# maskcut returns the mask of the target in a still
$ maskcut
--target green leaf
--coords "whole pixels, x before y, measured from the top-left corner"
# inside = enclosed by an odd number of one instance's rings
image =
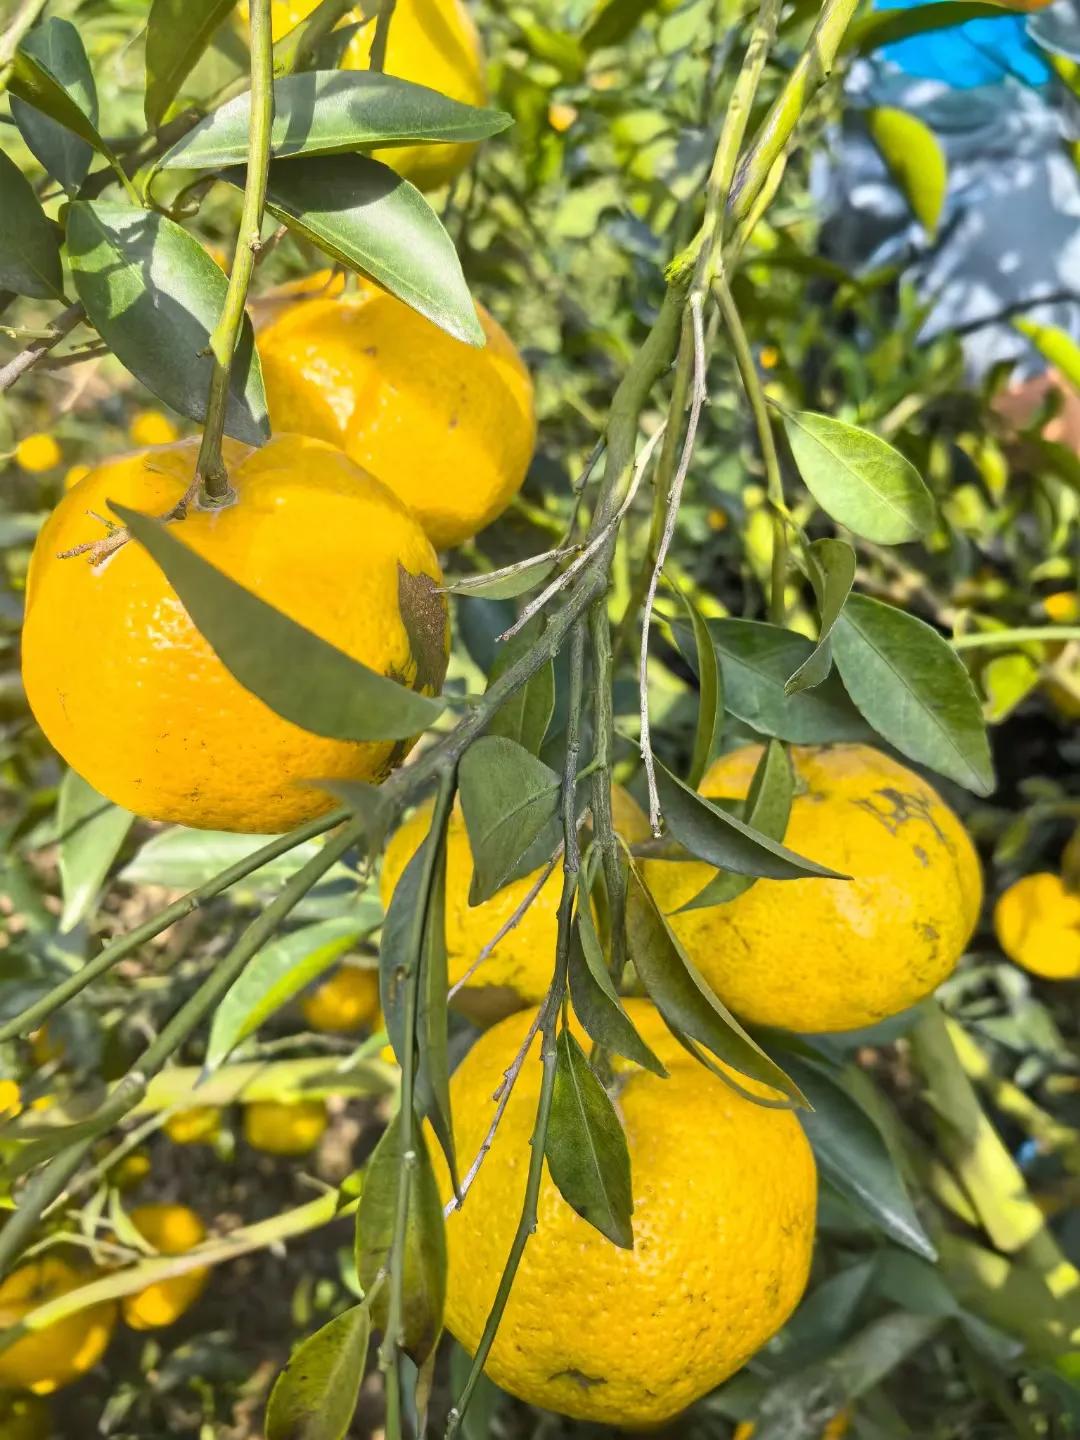
[[[198,830],[175,826],[151,836],[120,873],[120,878],[130,885],[159,885],[181,890],[197,888],[267,844],[276,837]],[[319,853],[320,842],[311,839],[271,861],[241,884],[261,888],[274,889]],[[339,866],[327,873],[333,875]]]
[[[619,1248],[633,1249],[631,1170],[626,1138],[615,1108],[577,1041],[567,1029],[562,1029],[557,1040],[555,1076],[545,1154],[552,1179],[571,1208]]]
[[[206,49],[214,33],[233,9],[236,0],[153,0],[147,22],[145,53],[146,66],[145,115],[147,125],[152,129],[160,125],[183,83]]]
[[[335,262],[366,275],[454,337],[480,347],[485,339],[451,239],[421,193],[388,167],[362,154],[314,157],[300,166],[281,161],[271,162],[267,206],[273,216],[326,253]],[[245,173],[243,167],[222,171],[223,178],[242,189]]]
[[[370,1321],[366,1305],[356,1305],[339,1315],[298,1346],[273,1386],[268,1405],[265,1426],[267,1440],[345,1440],[354,1414],[364,1373],[370,1335]]]
[[[769,740],[755,771],[745,804],[745,820],[751,827],[777,841],[782,840],[787,827],[794,790],[794,780],[789,759],[782,745],[775,740]],[[754,877],[721,870],[701,891],[682,907],[678,913],[729,902],[749,889],[754,882]]]
[[[534,755],[539,754],[554,711],[555,701],[555,680],[554,661],[548,660],[537,669],[527,682],[511,695],[496,712],[487,728],[487,734],[502,736],[514,741]],[[535,643],[543,632],[547,621],[538,616],[501,648],[491,671],[488,688]]]
[[[761,876],[782,880],[804,879],[809,876],[837,879],[850,878],[788,849],[769,836],[712,804],[687,786],[657,761],[656,766],[657,789],[664,818],[671,835],[692,855],[717,867],[740,875]]]
[[[68,251],[77,292],[89,318],[124,366],[160,399],[184,416],[203,422],[213,361],[208,351],[210,336],[225,302],[227,279],[196,239],[169,218],[120,203],[76,201],[68,207],[67,230]],[[246,319],[234,362],[224,432],[248,444],[260,444],[270,436],[261,372],[250,322]]]
[[[802,1103],[803,1097],[795,1084],[765,1053],[713,993],[682,948],[633,865],[629,871],[626,936],[629,952],[641,983],[674,1034],[689,1036],[734,1070],[755,1079]],[[727,1082],[740,1089],[730,1076]]]
[[[758,621],[728,619],[709,622],[709,629],[722,666],[726,708],[755,731],[797,744],[816,744],[869,739],[870,733],[849,698],[839,678],[834,673],[816,688],[787,695],[786,680],[811,656],[815,645],[802,635]]]
[[[93,75],[79,31],[70,21],[50,17],[29,32],[20,46],[63,85],[68,96],[94,127],[98,124],[98,98]],[[27,146],[50,176],[59,182],[68,193],[75,194],[85,178],[93,158],[94,147],[71,130],[13,94],[11,101],[11,113]]]
[[[788,1055],[784,1063],[813,1107],[799,1116],[824,1176],[839,1191],[858,1205],[881,1231],[897,1243],[928,1260],[936,1260],[936,1252],[919,1219],[882,1136],[872,1120],[844,1088],[842,1074],[832,1074],[819,1066]]]
[[[429,1118],[447,1161],[455,1192],[458,1191],[457,1172],[450,1099],[448,1043],[448,958],[446,938],[446,845],[442,843],[436,859],[425,919],[416,1018],[417,1066],[415,1081],[418,1109]]]
[[[588,53],[604,47],[616,45],[628,36],[649,11],[657,7],[659,0],[601,0],[586,22],[581,38],[582,49]]]
[[[849,27],[841,47],[841,53],[869,54],[883,46],[911,37],[953,27],[975,19],[1000,19],[1005,9],[1003,5],[981,0],[928,0],[930,2],[903,10],[883,10],[868,14]]]
[[[889,444],[871,432],[814,412],[784,412],[783,417],[788,440],[802,479],[818,504],[835,520],[866,539],[883,544],[899,544],[919,538],[933,528],[936,510],[934,500],[914,466]]]
[[[979,795],[990,794],[995,783],[992,761],[978,697],[968,673],[950,645],[928,624],[897,608],[863,596],[852,595],[832,635],[836,661],[851,697],[869,722],[890,743],[909,758],[951,778]]]
[[[422,1131],[414,1120],[411,1148],[415,1160],[408,1166],[407,1205],[403,1262],[403,1299],[400,1340],[402,1347],[419,1366],[436,1345],[441,1331],[446,1291],[446,1244],[442,1204]],[[398,1199],[400,1170],[405,1161],[402,1144],[402,1118],[399,1112],[384,1133],[369,1161],[357,1215],[356,1240],[356,1267],[363,1289],[370,1292],[378,1275],[390,1266]],[[371,1305],[375,1326],[384,1329],[387,1322],[390,1284],[388,1276]]]
[[[80,100],[85,87],[83,81],[73,85],[51,69],[57,54],[62,54],[65,68],[73,62],[67,44],[54,51],[52,47],[33,48],[24,41],[16,53],[8,85],[11,94],[82,139],[114,166],[118,163],[87,112],[81,108]]]
[[[356,661],[225,575],[175,536],[181,525],[168,525],[115,503],[111,508],[162,569],[192,619],[232,675],[276,713],[311,732],[336,739],[360,741],[410,738],[430,725],[443,709],[442,702],[422,696]]]
[[[384,146],[433,142],[475,142],[496,134],[512,123],[511,115],[461,103],[423,85],[378,72],[350,70],[313,70],[281,77],[274,84],[275,107],[270,150],[275,159],[336,154]],[[160,168],[211,169],[246,162],[251,115],[250,92],[246,92],[218,108],[187,133],[158,161]]]
[[[588,895],[583,884],[579,892],[579,909],[569,948],[569,988],[574,1009],[586,1033],[598,1044],[662,1077],[667,1075],[666,1068],[641,1038],[628,1016],[613,983],[594,924]]]
[[[63,275],[60,254],[60,232],[46,216],[30,183],[4,151],[0,150],[0,288],[37,299],[63,299]]]
[[[891,107],[875,107],[867,112],[867,124],[871,138],[917,219],[931,238],[936,234],[947,192],[948,172],[946,155],[933,130],[913,114]]]
[[[723,728],[724,716],[724,700],[722,674],[706,621],[690,595],[680,587],[674,587],[690,621],[694,639],[696,662],[695,666],[699,685],[698,709],[694,742],[688,776],[689,783],[695,787],[699,784],[715,751]]]
[[[513,879],[522,857],[555,820],[559,810],[560,776],[516,742],[501,736],[485,736],[474,742],[466,751],[459,768],[461,803],[474,864],[468,904],[480,905]]]
[[[820,617],[818,640],[812,652],[785,683],[785,694],[790,695],[822,684],[828,677],[833,662],[829,637],[851,590],[857,565],[855,551],[846,541],[824,538],[813,542],[805,549],[807,569],[817,599]]]
[[[482,597],[493,600],[515,598],[535,588],[550,575],[557,561],[549,555],[542,555],[520,567],[514,566],[490,573],[444,576],[443,588],[446,592],[468,597]]]
[[[1063,375],[1076,389],[1080,391],[1080,345],[1064,330],[1056,326],[1040,323],[1025,317],[1015,317],[1013,321],[1014,328],[1031,340],[1043,357]]]
[[[59,838],[59,866],[63,904],[59,927],[61,933],[68,933],[89,913],[97,898],[103,882],[129,831],[134,818],[131,813],[109,802],[75,772],[69,769],[60,784],[57,819]]]
[[[240,1042],[252,1035],[266,1021],[327,970],[361,938],[379,925],[381,918],[377,906],[368,911],[334,917],[282,935],[256,954],[250,961],[219,1004],[211,1026],[204,1066],[208,1073],[218,1068]]]

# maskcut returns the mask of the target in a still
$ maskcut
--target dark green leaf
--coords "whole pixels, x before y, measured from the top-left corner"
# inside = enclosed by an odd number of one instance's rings
[[[267,1440],[344,1440],[352,1420],[364,1374],[370,1334],[370,1322],[366,1306],[356,1305],[339,1315],[299,1345],[273,1386],[267,1410],[265,1426]]]
[[[275,109],[270,151],[275,158],[327,155],[406,143],[479,141],[506,128],[513,121],[506,113],[463,104],[427,87],[378,72],[350,70],[321,70],[283,76],[274,83]],[[214,111],[178,141],[159,162],[161,168],[201,169],[240,164],[246,160],[250,125],[250,93],[245,92]]]
[[[764,750],[755,772],[744,807],[746,823],[759,832],[777,841],[782,840],[787,827],[794,790],[794,780],[789,759],[782,745],[775,740],[770,740]],[[729,902],[749,889],[754,882],[754,877],[722,870],[695,896],[681,908],[680,912]]]
[[[280,936],[253,957],[218,1006],[212,1022],[204,1065],[206,1071],[214,1071],[228,1058],[233,1049],[322,974],[378,924],[381,917],[376,907],[368,912],[334,917]]]
[[[0,149],[0,288],[37,299],[63,298],[63,276],[60,255],[60,234],[56,227],[45,215],[31,185],[8,155]]]
[[[690,620],[694,638],[696,665],[699,686],[698,709],[693,750],[688,775],[689,784],[697,787],[714,753],[723,728],[724,714],[724,702],[722,674],[706,621],[690,596],[682,587],[676,587],[679,598]]]
[[[715,807],[679,780],[660,763],[656,762],[657,787],[662,811],[671,836],[694,856],[722,869],[738,874],[792,880],[813,876],[827,878],[849,878],[794,852],[735,816]]]
[[[555,674],[553,661],[549,660],[540,666],[528,681],[510,696],[494,715],[487,729],[487,734],[502,736],[514,741],[534,755],[539,754],[554,711],[555,701]],[[489,687],[537,641],[546,623],[541,616],[526,626],[500,649],[489,679]]]
[[[854,550],[846,541],[824,538],[813,542],[806,549],[807,570],[817,599],[820,617],[818,641],[813,650],[786,682],[785,694],[789,695],[823,684],[831,670],[832,656],[829,638],[853,584],[857,562]]]
[[[936,1252],[920,1221],[880,1132],[866,1113],[844,1089],[842,1075],[832,1075],[823,1068],[789,1055],[784,1061],[813,1108],[799,1116],[825,1178],[838,1190],[862,1208],[881,1231],[899,1244],[928,1260],[936,1260]]]
[[[443,590],[462,596],[482,597],[493,600],[515,598],[535,588],[551,574],[556,562],[550,555],[543,555],[520,567],[508,567],[504,570],[487,573],[448,576],[444,577]]]
[[[452,336],[479,347],[486,342],[453,244],[435,213],[418,190],[382,163],[361,155],[313,157],[300,166],[279,160],[271,163],[267,207],[273,215],[337,262],[370,277]],[[244,168],[229,168],[222,176],[242,189],[245,173]]]
[[[53,53],[34,53],[25,41],[16,53],[8,85],[11,94],[75,134],[115,166],[116,160],[88,114],[81,108],[82,84],[72,87],[75,93],[69,93],[68,83],[51,69]],[[72,60],[64,48],[65,65]]]
[[[233,8],[235,0],[153,0],[147,22],[145,54],[146,60],[145,115],[148,126],[153,129],[161,123],[185,80],[205,50],[215,32]]]
[[[338,739],[359,741],[410,738],[427,727],[442,712],[442,702],[420,695],[375,672],[345,654],[223,574],[176,537],[181,525],[168,525],[117,504],[112,507],[132,534],[158,562],[195,624],[236,679],[278,714],[311,732]]]
[[[556,1069],[545,1154],[552,1179],[569,1205],[614,1244],[625,1249],[633,1249],[631,1172],[629,1152],[620,1119],[602,1084],[593,1072],[581,1047],[567,1029],[558,1035]]]
[[[709,622],[709,629],[722,666],[726,709],[759,733],[797,744],[818,744],[871,738],[871,733],[856,711],[836,674],[814,689],[789,695],[784,692],[787,680],[810,656],[815,646],[802,635],[758,621],[727,619]]]
[[[682,948],[633,866],[629,870],[626,936],[629,952],[642,984],[672,1032],[689,1036],[734,1070],[762,1082],[801,1103],[803,1097],[794,1082],[763,1051],[713,993]]]
[[[63,85],[69,97],[95,128],[98,123],[98,100],[93,74],[78,30],[68,20],[49,18],[29,32],[20,46]],[[93,158],[94,147],[71,130],[13,94],[11,102],[11,113],[28,147],[50,176],[59,182],[68,193],[74,194],[85,178]]]
[[[836,661],[852,699],[875,730],[906,756],[947,776],[976,793],[989,795],[995,784],[992,761],[978,697],[968,673],[951,647],[931,626],[900,609],[863,596],[852,595],[832,635]]]
[[[574,1009],[586,1032],[596,1043],[665,1078],[668,1071],[638,1034],[624,1008],[611,978],[594,924],[588,896],[583,887],[580,893],[578,914],[569,949],[569,986]]]
[[[68,250],[77,290],[88,316],[124,366],[151,391],[178,412],[197,421],[204,420],[213,361],[208,352],[210,336],[224,306],[228,280],[200,243],[169,218],[124,204],[79,201],[69,205],[67,223]],[[261,444],[269,435],[265,396],[250,323],[246,319],[233,367],[224,431],[248,444]]]
[[[422,1131],[414,1120],[411,1149],[415,1158],[408,1168],[407,1208],[403,1262],[403,1299],[400,1344],[418,1365],[422,1364],[437,1342],[441,1331],[446,1289],[446,1244],[442,1204]],[[390,1267],[399,1192],[399,1175],[405,1160],[402,1144],[402,1118],[399,1111],[380,1140],[369,1161],[357,1216],[356,1241],[356,1267],[364,1291],[370,1291],[377,1277]],[[380,1329],[387,1325],[390,1282],[386,1278],[372,1304],[372,1319]]]
[[[513,878],[522,857],[555,820],[559,810],[560,780],[558,774],[514,741],[501,736],[485,736],[474,742],[466,751],[459,768],[461,803],[475,868],[469,894],[469,905],[482,904]]]
[[[849,28],[842,46],[842,51],[868,55],[881,47],[909,37],[959,25],[974,19],[1001,19],[1003,5],[977,0],[929,0],[929,2],[903,10],[883,10],[867,14]]]
[[[587,21],[581,37],[582,48],[587,52],[617,44],[632,32],[647,12],[657,6],[659,0],[601,0]]]
[[[816,501],[832,518],[866,539],[883,544],[898,544],[919,538],[934,527],[936,509],[934,500],[914,466],[884,440],[870,432],[823,415],[810,412],[783,413],[788,440],[801,477]]]
[[[73,770],[67,770],[60,787],[58,805],[59,861],[63,906],[59,927],[62,934],[70,931],[89,913],[97,898],[102,884],[128,833],[134,817],[131,813],[106,800]]]
[[[894,107],[883,106],[870,109],[866,116],[869,133],[882,158],[909,204],[916,218],[931,238],[936,234],[948,187],[948,172],[945,152],[933,130],[915,115]]]
[[[441,844],[435,863],[424,926],[416,1021],[417,1057],[416,1091],[418,1108],[428,1117],[445,1155],[456,1193],[457,1173],[450,1101],[448,1043],[448,960],[446,938],[446,846]]]

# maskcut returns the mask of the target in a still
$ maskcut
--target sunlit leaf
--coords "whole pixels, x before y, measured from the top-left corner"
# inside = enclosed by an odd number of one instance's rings
[[[867,124],[871,138],[917,219],[930,237],[936,234],[945,200],[948,183],[948,168],[944,149],[929,126],[909,112],[891,107],[874,107],[867,112]]]
[[[450,575],[445,576],[443,587],[447,592],[463,596],[483,597],[493,600],[515,598],[540,585],[550,574],[556,563],[551,556],[542,556],[526,565],[515,567],[508,574],[505,570],[489,573]]]
[[[97,129],[96,123],[82,106],[85,93],[85,77],[73,84],[51,69],[54,60],[60,56],[65,70],[75,64],[67,42],[59,46],[38,47],[31,35],[17,50],[8,84],[10,94],[67,129],[114,165],[117,160]]]
[[[268,1404],[265,1426],[267,1440],[344,1440],[352,1420],[364,1374],[370,1333],[370,1322],[366,1306],[357,1305],[340,1314],[299,1345],[275,1383]]]
[[[470,905],[480,905],[515,877],[522,858],[555,821],[559,809],[560,777],[522,746],[502,736],[488,736],[475,741],[464,754],[459,769],[461,803],[473,858],[474,871],[469,896]]]
[[[68,96],[96,128],[99,116],[97,92],[91,68],[78,30],[71,22],[53,16],[32,29],[22,42],[22,50],[38,61],[65,89]],[[86,176],[93,158],[94,147],[70,129],[13,94],[11,101],[11,113],[28,147],[49,174],[71,194],[78,190]]]
[[[161,123],[185,80],[205,50],[214,33],[234,7],[235,0],[152,0],[147,23],[145,51],[146,60],[145,116],[148,127],[155,128]]]
[[[785,693],[789,695],[820,685],[827,679],[833,663],[829,637],[852,587],[857,564],[854,550],[846,541],[830,538],[822,538],[806,546],[806,564],[817,601],[820,615],[818,639],[813,651],[785,683]]]
[[[1031,340],[1042,356],[1076,388],[1080,391],[1080,347],[1068,332],[1059,327],[1034,321],[1027,317],[1015,317],[1012,323],[1017,330]]]
[[[63,905],[59,927],[62,933],[70,931],[91,911],[102,885],[129,831],[134,818],[131,813],[109,802],[74,771],[68,769],[60,786],[57,816],[59,840],[59,864]]]

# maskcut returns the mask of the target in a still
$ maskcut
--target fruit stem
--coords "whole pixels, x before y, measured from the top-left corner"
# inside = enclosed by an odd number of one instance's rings
[[[251,63],[251,125],[243,205],[225,302],[209,346],[214,361],[209,390],[205,426],[196,469],[203,503],[219,506],[232,498],[222,454],[222,443],[235,353],[246,314],[246,302],[260,239],[267,190],[274,105],[271,0],[249,0]]]

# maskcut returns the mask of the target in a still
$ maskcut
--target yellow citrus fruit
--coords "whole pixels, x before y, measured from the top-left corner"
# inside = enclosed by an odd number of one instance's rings
[[[446,907],[446,937],[450,983],[459,981],[513,915],[540,877],[543,868],[509,884],[478,906],[469,906],[468,898],[473,872],[473,858],[461,807],[457,803],[451,813],[447,837]],[[557,865],[520,921],[497,944],[469,982],[467,989],[509,991],[514,999],[537,1000],[547,992],[552,978],[557,930],[557,911],[562,885],[562,870]],[[428,833],[433,807],[431,802],[418,808],[391,837],[383,857],[380,880],[381,901],[386,908],[405,867]],[[629,794],[618,785],[611,790],[614,827],[630,844],[649,837],[648,821]]]
[[[177,440],[179,433],[177,426],[169,417],[159,411],[151,409],[144,409],[135,413],[130,422],[128,429],[129,437],[133,444],[143,447],[171,444]]]
[[[847,1435],[851,1422],[851,1411],[846,1408],[840,1411],[828,1421],[822,1430],[820,1440],[841,1440]],[[751,1440],[757,1428],[753,1422],[741,1422],[735,1429],[733,1440]]]
[[[11,1079],[2,1079],[0,1083],[0,1121],[13,1118],[19,1114],[22,1108],[20,1087],[17,1082]]]
[[[762,347],[759,353],[759,363],[764,370],[773,369],[778,365],[780,358],[780,354],[777,348],[773,346],[767,345]]]
[[[201,1267],[149,1285],[142,1290],[123,1297],[121,1303],[124,1320],[131,1329],[140,1330],[161,1328],[172,1324],[196,1302],[204,1290],[210,1272],[208,1267]],[[150,1204],[132,1210],[130,1218],[135,1227],[161,1256],[180,1256],[203,1242],[206,1232],[200,1217],[187,1206],[175,1204]]]
[[[15,459],[20,467],[30,473],[40,473],[56,467],[62,460],[62,450],[52,435],[41,433],[35,433],[25,437],[18,444],[15,451]]]
[[[95,1365],[107,1347],[116,1321],[116,1305],[105,1301],[72,1314],[43,1329],[29,1333],[0,1353],[0,1387],[31,1391],[39,1395],[46,1395],[76,1380]],[[15,1324],[34,1309],[89,1282],[94,1276],[55,1256],[46,1254],[14,1270],[0,1285],[0,1331]]]
[[[168,1118],[162,1127],[165,1134],[173,1142],[180,1145],[206,1143],[212,1143],[221,1131],[221,1110],[216,1106],[199,1106],[177,1112]]]
[[[301,299],[281,312],[261,333],[258,344],[273,428],[311,435],[342,447],[357,463],[381,479],[411,509],[436,548],[454,547],[499,516],[523,482],[536,439],[531,379],[512,342],[489,313],[476,307],[488,343],[480,349],[455,339],[388,293],[367,285],[338,297]]]
[[[1064,590],[1045,596],[1042,602],[1044,611],[1049,619],[1056,623],[1071,624],[1080,619],[1080,595],[1075,591]]]
[[[906,767],[866,745],[793,748],[797,787],[784,844],[852,879],[761,880],[731,903],[676,914],[716,873],[700,862],[648,861],[644,868],[645,880],[687,952],[723,1002],[746,1020],[803,1032],[841,1031],[869,1025],[908,1007],[927,995],[952,971],[977,921],[983,891],[977,854],[963,826],[932,787]],[[744,798],[761,751],[750,745],[718,759],[705,774],[700,793],[710,797]]]
[[[687,1055],[646,1001],[629,1000],[626,1009],[639,1032],[670,1071],[668,1079],[622,1064],[614,1098],[625,1129],[632,1170],[634,1248],[626,1251],[604,1237],[567,1205],[546,1172],[540,1189],[537,1227],[525,1250],[486,1369],[496,1383],[525,1401],[578,1418],[629,1428],[652,1426],[674,1415],[733,1372],[783,1325],[803,1293],[811,1259],[816,1205],[816,1164],[795,1114],[753,1104]],[[447,1327],[469,1351],[475,1351],[496,1292],[521,1209],[541,1076],[537,1036],[465,1205],[448,1218]],[[464,1168],[477,1153],[494,1115],[493,1093],[522,1043],[532,1017],[522,1011],[482,1034],[451,1077],[455,1145]],[[444,1162],[431,1146],[444,1201],[451,1193]],[[597,1324],[598,1304],[612,1323]]]
[[[397,0],[390,23],[384,68],[386,74],[429,87],[460,102],[483,107],[489,96],[484,76],[484,56],[477,31],[462,0]],[[475,144],[437,143],[386,147],[376,150],[373,156],[422,189],[432,189],[446,183],[463,170],[471,158]],[[319,0],[272,0],[273,39],[277,41],[314,10]],[[355,35],[343,55],[341,69],[368,70],[376,23],[372,17]],[[374,14],[370,7],[359,7],[345,16],[344,24],[356,23]]]
[[[344,965],[302,1000],[301,1009],[307,1025],[317,1031],[351,1033],[362,1029],[375,1030],[381,1023],[379,977],[377,969]]]
[[[85,464],[77,464],[70,467],[65,473],[63,483],[65,491],[71,489],[90,473],[92,466]]]
[[[292,1156],[305,1154],[315,1148],[325,1131],[328,1121],[326,1109],[322,1101],[302,1101],[290,1102],[260,1101],[245,1105],[243,1113],[243,1130],[246,1141],[254,1149],[275,1155]]]
[[[164,514],[178,501],[193,477],[199,442],[192,440],[108,460],[64,497],[39,534],[29,570],[22,673],[32,709],[45,734],[68,762],[107,798],[145,816],[199,827],[261,833],[285,830],[331,807],[326,792],[305,783],[325,778],[380,780],[408,749],[408,743],[351,743],[319,737],[279,717],[234,679],[190,620],[160,569],[141,546],[130,541],[98,564],[86,555],[61,559],[59,553],[102,538],[109,500],[120,501],[147,514]],[[216,510],[194,508],[172,528],[176,537],[242,585],[375,671],[429,693],[441,685],[448,639],[439,565],[427,538],[392,494],[335,448],[298,435],[279,435],[258,450],[228,442],[225,453],[237,502]]]
[[[48,1406],[45,1401],[34,1396],[11,1394],[0,1397],[0,1440],[48,1440],[54,1433]]]
[[[137,1150],[122,1157],[109,1171],[109,1180],[119,1190],[127,1190],[135,1188],[151,1173],[152,1163],[149,1154],[144,1150]]]
[[[562,102],[552,102],[548,108],[547,117],[549,125],[558,133],[564,133],[572,126],[579,116],[579,111],[577,107],[571,104]]]
[[[1006,889],[997,901],[994,912],[994,926],[1001,949],[1015,962],[1032,973],[1048,979],[1080,979],[1080,895],[1068,890],[1060,874],[1036,873],[1024,877]]]

